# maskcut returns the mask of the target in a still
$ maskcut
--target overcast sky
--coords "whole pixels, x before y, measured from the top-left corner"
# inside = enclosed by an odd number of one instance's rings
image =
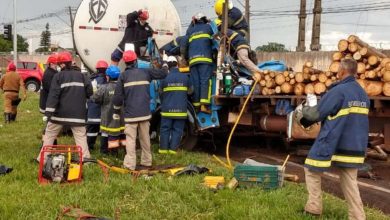
[[[359,12],[345,13],[332,13],[322,15],[321,38],[322,50],[328,50],[335,49],[339,39],[347,37],[350,34],[356,34],[366,41],[371,43],[376,47],[390,49],[390,0],[323,0],[323,8],[333,10],[343,10],[350,9],[353,11],[360,7]],[[294,14],[299,8],[300,0],[251,0],[251,10],[253,14],[251,18],[251,41],[252,48],[271,42],[276,42],[285,44],[288,49],[295,50],[297,42],[298,20],[298,16],[294,15],[288,16],[283,14]],[[58,16],[20,24],[19,27],[20,34],[28,38],[34,49],[39,46],[39,36],[47,21],[50,23],[52,33],[60,34],[52,37],[53,43],[58,43],[63,47],[71,47],[71,38],[70,34],[63,34],[70,31],[69,22],[69,16],[65,13],[58,13]],[[82,0],[17,0],[18,4],[18,19],[27,19],[36,17],[46,13],[58,12],[68,6],[76,8]],[[215,17],[213,6],[215,0],[172,0],[179,12],[181,18],[181,22],[185,25],[184,31],[192,15],[199,11],[204,13],[210,17]],[[0,0],[0,23],[8,22],[12,20],[13,12],[13,0]],[[309,46],[311,37],[312,15],[308,15],[306,23],[306,39],[307,49]],[[388,10],[367,11],[361,10],[362,6],[367,5],[371,7],[384,6]],[[314,0],[307,0],[307,9],[311,11],[314,5]],[[234,0],[235,7],[243,8],[240,4],[243,0]],[[268,11],[269,15],[263,12]]]

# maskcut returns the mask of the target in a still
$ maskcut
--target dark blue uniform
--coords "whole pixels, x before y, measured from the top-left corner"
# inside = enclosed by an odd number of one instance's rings
[[[101,109],[100,105],[94,102],[90,99],[87,102],[88,111],[87,114],[87,140],[89,148],[89,149],[93,149],[100,129],[101,115]],[[98,87],[101,85],[106,84],[106,80],[105,75],[104,73],[98,73],[91,75],[90,79],[92,83],[94,92],[97,91]]]
[[[305,167],[315,171],[324,171],[334,165],[341,167],[356,168],[361,166],[364,162],[366,147],[367,149],[369,126],[368,117],[370,101],[367,95],[360,85],[358,84],[353,76],[350,76],[336,84],[322,97],[318,105],[318,112],[319,116],[317,121],[322,121],[322,126],[319,134],[305,161]],[[307,112],[304,107],[303,112],[303,117],[307,118]]]
[[[227,35],[230,46],[231,45],[230,49],[230,53],[233,57],[235,56],[237,51],[241,49],[245,49],[249,50],[250,48],[248,43],[244,36],[241,35],[237,32],[233,30],[229,29],[227,31]]]
[[[161,82],[161,87],[163,92],[162,97],[161,112],[162,120],[161,118],[160,139],[160,150],[171,150],[175,151],[179,145],[183,132],[187,116],[187,95],[188,89],[189,79],[187,75],[179,72],[178,68],[172,68],[170,72],[166,78]]]
[[[228,28],[238,32],[239,33],[246,38],[248,38],[247,37],[249,33],[249,26],[244,16],[240,10],[238,8],[234,7],[228,12]]]
[[[188,41],[188,38],[185,36],[180,36],[160,48],[161,54],[163,50],[169,56],[179,56],[183,53],[181,49],[182,47],[186,45],[186,42],[184,41]]]
[[[197,22],[187,30],[188,44],[188,55],[189,59],[191,84],[193,92],[193,96],[192,101],[194,106],[199,106],[202,104],[209,105],[211,101],[211,85],[210,78],[212,74],[213,70],[212,61],[212,39],[213,31],[210,25],[200,21]]]

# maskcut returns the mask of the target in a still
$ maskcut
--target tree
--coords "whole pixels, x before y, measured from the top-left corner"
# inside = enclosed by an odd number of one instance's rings
[[[266,45],[259,46],[256,48],[256,52],[260,52],[258,51],[265,52],[287,52],[288,50],[286,49],[284,44],[282,44],[274,42],[270,42]]]
[[[13,45],[12,41],[8,40],[5,40],[3,37],[3,35],[0,35],[0,52],[9,52],[13,51]],[[28,52],[28,50],[29,44],[25,41],[27,40],[20,35],[17,35],[17,46],[18,52]]]
[[[40,45],[42,47],[41,52],[48,52],[51,44],[51,33],[49,29],[49,23],[47,23],[45,27],[45,32],[44,30],[41,34]]]

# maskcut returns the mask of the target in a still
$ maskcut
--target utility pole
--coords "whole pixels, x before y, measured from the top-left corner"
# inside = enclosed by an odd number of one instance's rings
[[[13,58],[14,63],[17,67],[17,21],[16,17],[17,19],[17,13],[16,15],[17,11],[17,0],[15,0],[13,1],[14,5],[14,26],[13,31],[14,29],[13,34],[13,53],[14,51]]]
[[[70,17],[71,27],[72,39],[73,47],[76,51],[74,36],[74,19],[71,6],[69,6],[69,13]],[[76,52],[77,54],[77,51]]]
[[[248,33],[247,40],[250,45],[250,0],[246,0],[245,3],[245,18],[248,24]]]
[[[320,35],[321,17],[322,9],[321,4],[321,0],[315,0],[315,3],[313,11],[313,19],[312,36],[310,48],[313,51],[318,51],[321,49],[320,40]]]
[[[306,48],[305,46],[306,20],[307,15],[306,12],[306,0],[301,0],[300,7],[299,22],[298,41],[298,43],[296,49],[297,52],[305,52]]]

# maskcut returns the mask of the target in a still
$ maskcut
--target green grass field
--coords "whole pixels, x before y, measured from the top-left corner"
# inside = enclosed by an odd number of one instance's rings
[[[55,219],[61,207],[72,205],[77,206],[92,214],[113,219],[116,209],[120,219],[312,219],[302,214],[302,210],[306,200],[306,191],[303,185],[288,183],[283,188],[272,191],[264,191],[259,188],[229,190],[225,189],[214,193],[201,185],[204,175],[171,178],[162,174],[157,175],[150,179],[140,178],[135,180],[129,175],[111,173],[109,183],[103,183],[103,174],[97,165],[91,164],[84,168],[84,180],[81,184],[61,185],[54,184],[43,186],[39,185],[37,181],[38,165],[30,161],[39,152],[41,131],[43,124],[38,109],[38,96],[30,93],[28,100],[20,105],[17,122],[10,125],[4,125],[2,119],[0,130],[0,164],[5,164],[14,168],[13,172],[4,176],[0,176],[0,219]],[[161,156],[156,154],[157,147],[154,145],[154,164],[179,164],[186,165],[192,163],[209,167],[213,170],[213,175],[223,175],[228,180],[233,175],[217,164],[209,155],[201,153],[182,152],[177,156]],[[347,206],[344,201],[327,194],[324,197],[324,212],[323,219],[347,219]],[[379,211],[367,208],[366,212],[368,219],[390,219]],[[60,138],[60,144],[73,144],[73,138]],[[97,151],[92,154],[99,158],[100,156]],[[0,103],[2,107],[2,98]]]

